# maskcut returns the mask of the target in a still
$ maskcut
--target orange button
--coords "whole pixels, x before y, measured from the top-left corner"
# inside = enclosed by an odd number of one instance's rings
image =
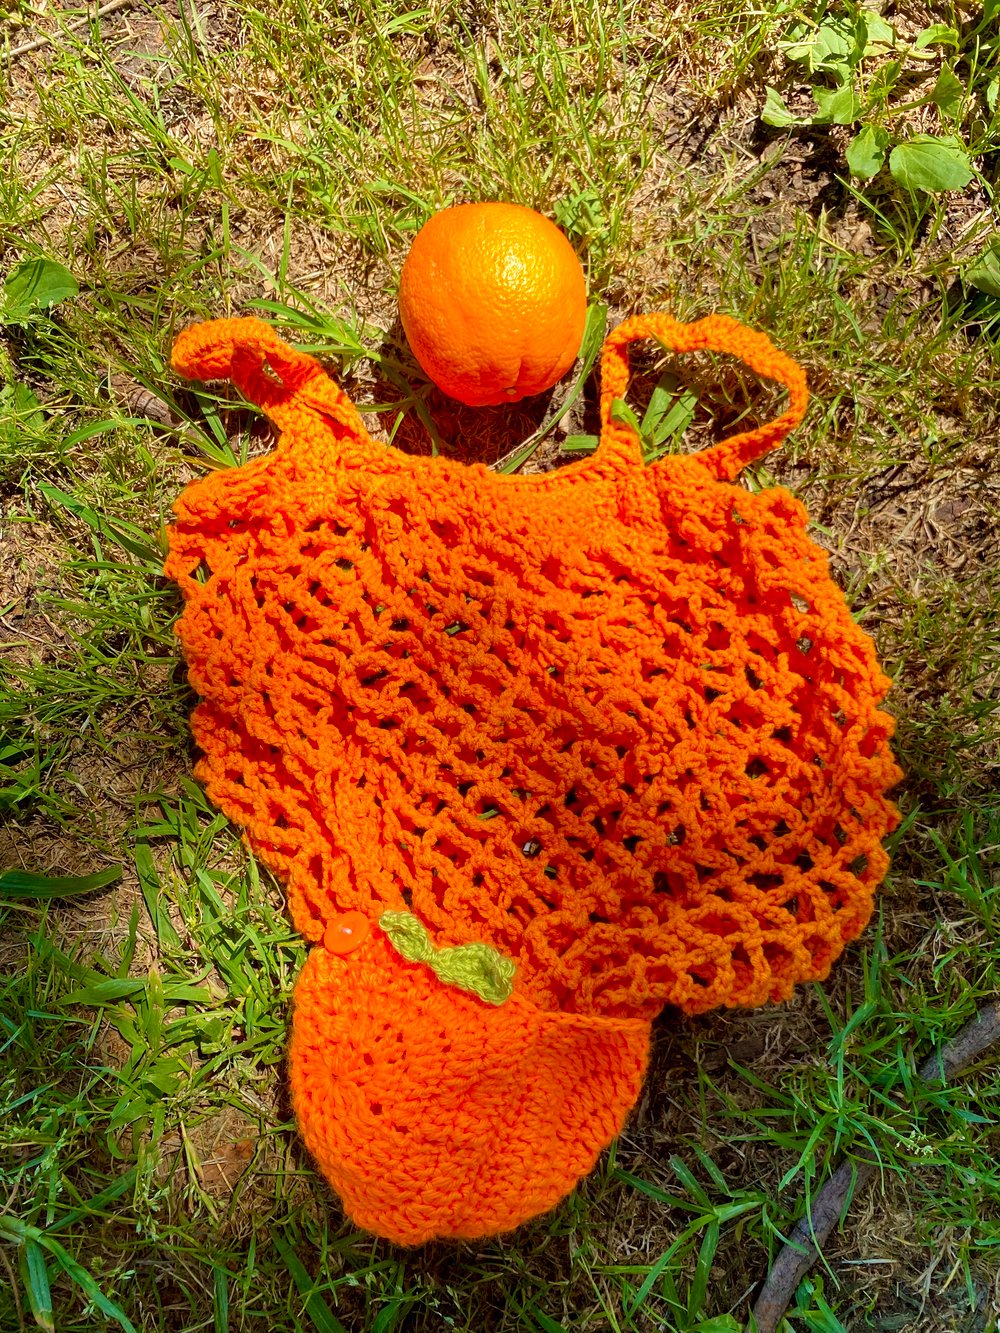
[[[327,925],[323,941],[325,948],[334,954],[343,955],[350,953],[362,944],[370,932],[370,921],[362,912],[352,911],[336,917]]]

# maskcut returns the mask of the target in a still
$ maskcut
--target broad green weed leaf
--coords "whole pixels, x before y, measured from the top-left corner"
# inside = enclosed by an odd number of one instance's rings
[[[813,95],[817,105],[818,111],[813,123],[820,124],[847,125],[856,122],[861,112],[860,101],[852,85],[848,83],[833,89],[818,86],[813,88]]]
[[[964,270],[965,281],[980,291],[1000,299],[1000,235],[992,239],[979,257]]]
[[[888,143],[888,133],[879,127],[869,125],[864,127],[852,140],[846,151],[846,158],[849,169],[853,175],[863,180],[868,180],[875,176],[884,164]]]
[[[958,47],[960,42],[959,34],[955,28],[944,23],[938,22],[925,27],[918,35],[913,43],[914,49],[921,50],[932,45],[950,45]]]
[[[991,113],[996,110],[998,102],[998,93],[1000,93],[1000,74],[991,80],[984,91],[984,99],[988,109]]]
[[[187,1003],[204,1005],[213,1001],[214,997],[212,991],[207,988],[183,983],[170,983],[164,990],[165,999],[170,1002]]]
[[[794,63],[802,63],[810,73],[832,73],[843,79],[847,76],[862,54],[867,38],[867,29],[863,18],[853,19],[827,17],[817,26],[799,24],[790,29],[788,40],[780,44],[787,58]]]
[[[816,29],[811,25],[804,23],[794,24],[789,30],[786,39],[780,45],[787,59],[795,63],[805,63],[810,59],[815,40]]]
[[[902,62],[898,60],[892,60],[879,67],[872,76],[867,89],[868,107],[887,102],[894,89],[902,71]]]
[[[805,1277],[795,1293],[796,1306],[788,1313],[803,1320],[802,1327],[807,1328],[814,1333],[848,1333],[847,1329],[833,1312],[823,1293],[823,1280],[818,1276],[814,1278]]]
[[[926,192],[951,191],[965,188],[973,177],[968,155],[959,141],[953,137],[942,137],[927,135],[918,135],[894,147],[890,155],[889,166],[893,177],[907,188]]]
[[[123,1129],[139,1121],[149,1121],[150,1115],[150,1106],[147,1098],[131,1090],[120,1098],[117,1104],[112,1110],[108,1119],[108,1129],[112,1134],[116,1134]]]
[[[787,128],[801,123],[797,117],[792,113],[778,92],[773,87],[767,86],[765,92],[765,102],[761,113],[761,117],[765,124],[778,128]]]
[[[143,1087],[152,1088],[155,1092],[168,1096],[175,1092],[180,1085],[183,1068],[178,1061],[169,1060],[162,1062],[143,1076]]]
[[[14,411],[22,416],[25,423],[37,427],[44,420],[40,402],[35,393],[24,384],[14,384],[11,396],[11,400]]]
[[[965,86],[962,81],[951,69],[946,68],[941,71],[931,95],[931,100],[948,119],[956,120],[960,117],[966,94]]]
[[[15,267],[4,283],[4,297],[1,315],[6,323],[20,323],[36,309],[46,309],[79,293],[79,284],[67,268],[52,260],[39,258],[25,261]]]
[[[731,1315],[727,1314],[718,1316],[700,1322],[691,1328],[690,1333],[743,1333],[743,1325]]]
[[[864,16],[859,15],[854,18],[825,19],[820,27],[817,50],[821,57],[821,62],[816,69],[836,73],[852,68],[862,56],[867,42],[867,24]]]
[[[394,1333],[401,1318],[411,1303],[413,1298],[402,1297],[393,1299],[381,1309],[370,1326],[370,1333]]]
[[[38,430],[44,423],[44,417],[39,400],[33,391],[23,384],[16,383],[0,386],[0,425],[6,434],[7,429],[19,429]]]
[[[599,437],[595,435],[578,434],[569,436],[563,441],[561,447],[562,451],[587,453],[592,452],[598,447]]]
[[[863,14],[866,30],[866,40],[863,53],[865,57],[882,54],[896,46],[896,36],[895,31],[889,23],[879,14],[865,9]]]

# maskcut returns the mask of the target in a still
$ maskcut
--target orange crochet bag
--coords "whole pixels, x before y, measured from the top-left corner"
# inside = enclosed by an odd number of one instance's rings
[[[177,503],[166,568],[187,602],[177,628],[200,701],[191,723],[203,756],[195,769],[215,804],[243,827],[252,850],[285,881],[294,924],[314,945],[295,988],[290,1060],[293,1101],[305,1141],[357,1224],[402,1243],[499,1233],[556,1204],[618,1132],[643,1083],[651,1019],[667,1004],[688,1014],[786,999],[797,982],[825,977],[838,953],[863,930],[888,861],[881,843],[898,818],[885,793],[900,777],[889,748],[892,720],[877,708],[889,684],[806,530],[807,512],[784,488],[753,494],[732,484],[743,465],[777,445],[805,412],[805,375],[764,336],[719,315],[686,326],[660,315],[630,319],[608,337],[602,359],[601,444],[594,455],[548,474],[510,477],[441,458],[413,457],[371,441],[354,407],[313,358],[292,349],[255,318],[194,326],[177,339],[172,364],[184,377],[232,380],[282,431],[271,455],[190,484]],[[628,383],[627,343],[651,336],[675,351],[726,351],[789,389],[788,409],[773,422],[691,456],[669,456],[645,468],[634,432],[611,416]]]

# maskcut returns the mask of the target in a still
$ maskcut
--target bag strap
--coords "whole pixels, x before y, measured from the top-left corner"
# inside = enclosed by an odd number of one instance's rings
[[[314,357],[289,347],[267,323],[253,317],[213,320],[186,328],[175,341],[171,361],[173,369],[185,378],[204,381],[229,379],[252,403],[258,405],[283,433],[291,431],[290,438],[306,448],[311,444],[329,454],[331,430],[336,442],[375,447],[354,405]],[[317,432],[317,413],[323,420],[323,429]]]
[[[308,453],[314,444],[319,464],[329,452],[331,440],[363,449],[376,448],[353,404],[314,357],[289,347],[266,323],[254,317],[213,320],[189,327],[178,336],[172,354],[172,368],[182,376],[199,381],[230,379],[248,400],[258,405],[279,428]],[[787,411],[768,424],[728,438],[698,454],[699,459],[717,478],[733,480],[744,466],[775,448],[803,417],[808,400],[805,373],[797,363],[775,348],[767,336],[723,315],[713,315],[685,325],[662,313],[632,317],[613,330],[603,345],[601,371],[601,454],[632,463],[640,462],[640,446],[631,428],[610,418],[613,400],[625,397],[629,376],[628,343],[650,337],[679,354],[703,349],[732,354],[761,376],[781,383],[790,391]],[[324,423],[317,433],[317,415]]]
[[[732,354],[761,377],[773,380],[787,387],[789,398],[785,412],[774,420],[751,431],[734,435],[700,452],[696,457],[719,479],[734,480],[743,467],[777,447],[802,418],[809,400],[805,372],[795,361],[775,348],[765,333],[748,328],[727,315],[712,315],[685,325],[662,313],[631,317],[611,332],[602,349],[600,414],[601,426],[601,452],[632,462],[640,460],[640,446],[632,429],[611,419],[612,403],[626,394],[630,371],[627,344],[645,338],[654,338],[670,350],[679,353],[707,350]]]

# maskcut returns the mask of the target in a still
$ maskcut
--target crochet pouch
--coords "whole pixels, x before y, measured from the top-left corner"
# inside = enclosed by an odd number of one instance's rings
[[[200,701],[192,716],[200,777],[214,803],[245,829],[250,848],[284,880],[295,925],[314,946],[295,988],[290,1063],[293,1101],[305,1141],[356,1223],[402,1243],[503,1232],[558,1202],[619,1130],[643,1083],[651,1019],[667,1004],[688,1014],[786,999],[797,982],[825,977],[838,953],[863,930],[888,861],[881,842],[898,818],[885,793],[899,777],[888,745],[893,723],[878,707],[889,685],[807,530],[807,512],[784,488],[752,493],[733,484],[742,466],[776,446],[804,413],[804,373],[763,336],[719,315],[686,325],[659,314],[627,320],[608,337],[602,357],[601,443],[593,455],[544,475],[508,476],[442,458],[413,457],[372,441],[354,407],[318,364],[251,318],[189,328],[174,346],[173,367],[192,379],[231,379],[280,429],[271,455],[191,483],[178,501],[166,568],[186,600],[177,629]],[[701,451],[644,466],[636,434],[611,413],[628,386],[627,344],[649,336],[676,352],[727,351],[789,390],[787,409],[774,422]]]

